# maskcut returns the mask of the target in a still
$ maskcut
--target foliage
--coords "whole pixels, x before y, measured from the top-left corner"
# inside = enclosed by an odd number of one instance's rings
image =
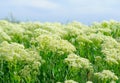
[[[92,25],[88,26],[87,26],[75,21],[67,24],[55,23],[50,23],[30,22],[26,22],[12,23],[1,19],[0,24],[0,83],[119,83],[120,81],[120,26],[120,22],[114,21],[104,21],[100,23],[93,23]]]

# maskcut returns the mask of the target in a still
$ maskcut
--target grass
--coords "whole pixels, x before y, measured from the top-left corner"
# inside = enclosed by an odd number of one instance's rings
[[[21,22],[17,23],[17,22],[14,23],[3,20],[1,20],[0,23],[0,82],[3,83],[112,83],[119,83],[120,81],[120,70],[119,72],[120,66],[120,22],[114,21],[104,21],[100,23],[95,23],[89,26],[81,24],[82,23],[76,22],[72,22],[67,24],[53,23],[28,22]]]

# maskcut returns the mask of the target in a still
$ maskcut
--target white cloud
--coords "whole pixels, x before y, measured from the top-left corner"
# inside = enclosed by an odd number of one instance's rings
[[[72,7],[77,6],[82,7],[80,6],[84,7],[88,6],[86,7],[92,7],[90,6],[95,7],[111,7],[115,6],[115,5],[120,3],[120,0],[67,0],[67,2],[71,5],[75,5]]]
[[[12,0],[12,2],[11,3],[16,6],[21,6],[25,7],[23,6],[27,7],[25,6],[37,8],[50,9],[54,9],[59,8],[59,4],[53,2],[48,0]]]
[[[67,9],[71,9],[67,11],[69,12],[71,11],[75,11],[70,13],[75,14],[79,14],[77,15],[82,14],[106,14],[104,13],[108,14],[111,13],[112,14],[117,13],[115,12],[119,13],[120,13],[120,12],[118,12],[119,8],[120,8],[119,3],[120,5],[120,0],[66,0],[69,4],[69,8],[67,6],[66,9]]]

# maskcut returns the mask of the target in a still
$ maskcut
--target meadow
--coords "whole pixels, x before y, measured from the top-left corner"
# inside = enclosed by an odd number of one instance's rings
[[[0,83],[120,83],[120,22],[111,20],[112,21],[95,22],[92,24],[88,26],[76,21],[69,23],[65,24],[57,23],[53,23],[45,22],[47,23],[33,22],[28,22],[12,23],[4,20],[0,20]]]

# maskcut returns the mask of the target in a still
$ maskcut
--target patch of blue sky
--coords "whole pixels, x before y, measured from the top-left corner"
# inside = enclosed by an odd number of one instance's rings
[[[3,18],[8,16],[12,13],[14,17],[23,21],[26,19],[28,19],[32,21],[50,22],[60,22],[64,23],[74,21],[74,20],[82,22],[86,24],[89,24],[95,21],[109,20],[111,19],[120,21],[120,0],[0,0],[0,18]]]

